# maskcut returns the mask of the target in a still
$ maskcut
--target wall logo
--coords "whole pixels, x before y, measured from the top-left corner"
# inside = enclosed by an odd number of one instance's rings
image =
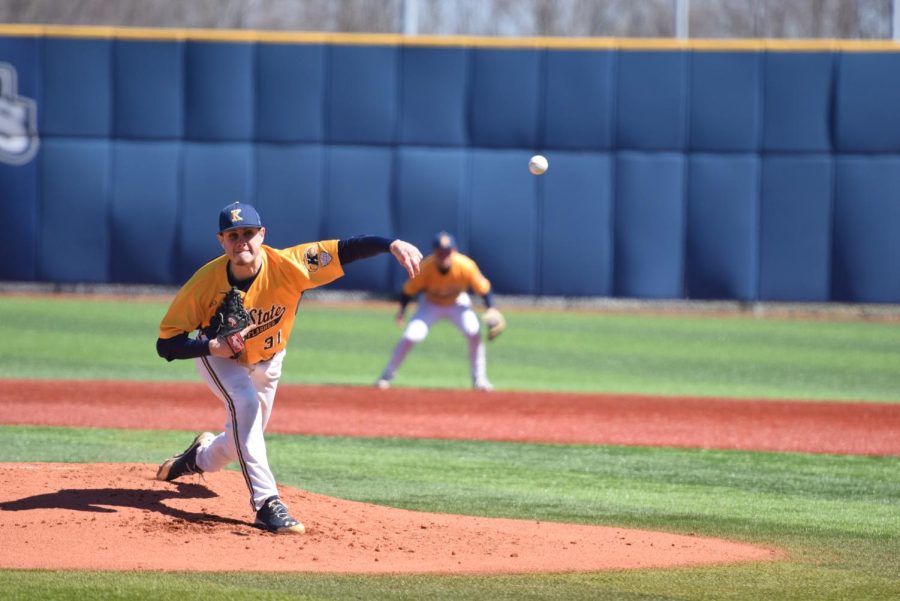
[[[17,88],[17,73],[14,67],[7,63],[0,62],[0,162],[16,165],[21,165],[30,161],[37,153],[39,142],[37,127],[37,107],[35,101],[29,98],[19,96]]]

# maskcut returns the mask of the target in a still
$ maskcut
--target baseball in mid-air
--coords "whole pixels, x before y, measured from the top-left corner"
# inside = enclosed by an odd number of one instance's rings
[[[529,161],[528,166],[529,171],[534,175],[541,175],[545,173],[549,166],[547,159],[542,155],[533,155]]]

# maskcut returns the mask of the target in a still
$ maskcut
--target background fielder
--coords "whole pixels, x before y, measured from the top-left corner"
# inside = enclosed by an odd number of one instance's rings
[[[468,343],[470,370],[473,389],[490,392],[493,388],[486,375],[486,357],[485,346],[481,336],[479,319],[473,310],[469,290],[483,296],[485,305],[492,313],[502,318],[494,307],[490,281],[483,276],[476,263],[470,258],[458,252],[454,237],[446,231],[436,233],[433,243],[433,254],[423,260],[420,272],[408,280],[404,285],[396,320],[402,326],[407,305],[416,295],[420,295],[418,309],[407,325],[376,385],[380,389],[389,388],[396,372],[413,346],[426,338],[431,324],[440,319],[447,319],[462,332]]]
[[[202,377],[212,392],[225,404],[227,415],[224,431],[217,435],[207,432],[200,434],[184,452],[169,459],[160,466],[157,479],[170,481],[187,474],[220,470],[237,459],[249,491],[257,525],[274,532],[302,533],[305,526],[291,516],[279,498],[275,479],[269,466],[263,433],[271,415],[287,343],[291,334],[298,305],[304,291],[333,281],[343,275],[343,266],[355,260],[390,251],[412,278],[417,274],[422,255],[415,246],[403,241],[370,236],[307,243],[280,250],[263,245],[265,229],[255,208],[247,204],[233,203],[220,212],[218,239],[225,254],[201,267],[178,292],[161,323],[157,348],[159,355],[168,360],[193,358]],[[218,310],[225,295],[233,286],[239,289],[252,323],[238,335],[237,347],[244,347],[238,356],[224,338],[208,338],[202,333]],[[201,331],[197,338],[188,337],[195,330]]]

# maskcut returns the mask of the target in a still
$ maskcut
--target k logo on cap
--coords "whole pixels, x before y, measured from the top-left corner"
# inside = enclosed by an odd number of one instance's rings
[[[262,227],[261,219],[257,211],[252,205],[237,202],[229,205],[223,208],[219,216],[219,234],[232,229],[246,227],[254,227],[258,228]]]

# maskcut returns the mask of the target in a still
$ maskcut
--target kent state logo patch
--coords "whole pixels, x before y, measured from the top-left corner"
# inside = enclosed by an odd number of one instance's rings
[[[314,273],[319,270],[319,266],[318,253],[316,247],[310,247],[306,252],[305,257],[305,261],[307,269],[310,273]]]
[[[331,255],[325,251],[319,253],[317,248],[313,246],[308,249],[305,254],[305,262],[309,273],[314,273],[318,271],[320,267],[326,267],[332,260]]]
[[[28,163],[37,153],[39,142],[37,127],[37,107],[34,100],[18,95],[16,70],[10,63],[0,62],[0,162],[16,165]]]

